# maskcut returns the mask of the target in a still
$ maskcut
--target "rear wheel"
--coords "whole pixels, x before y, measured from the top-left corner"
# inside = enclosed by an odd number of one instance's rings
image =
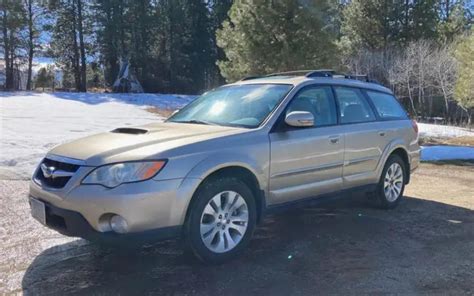
[[[215,263],[219,263],[230,259],[236,256],[250,241],[256,222],[256,211],[255,200],[251,190],[245,183],[235,178],[221,178],[212,180],[203,184],[196,194],[195,199],[191,206],[190,213],[186,223],[185,230],[186,240],[188,245],[196,256],[204,262]]]
[[[390,209],[396,207],[400,201],[403,196],[405,185],[405,178],[406,174],[404,161],[397,155],[391,155],[388,159],[384,167],[381,178],[378,185],[377,192],[378,202],[381,208]]]

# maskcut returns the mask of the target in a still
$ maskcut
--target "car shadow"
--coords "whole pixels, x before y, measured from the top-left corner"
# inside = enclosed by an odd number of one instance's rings
[[[267,217],[257,230],[249,247],[239,258],[221,265],[205,265],[183,252],[179,241],[168,241],[146,246],[136,250],[110,250],[80,240],[50,248],[38,255],[27,269],[22,281],[22,289],[25,294],[64,294],[69,293],[92,294],[180,294],[210,295],[219,293],[252,295],[398,293],[441,293],[446,289],[452,293],[472,291],[472,267],[474,248],[474,214],[468,209],[407,196],[396,210],[385,211],[369,207],[365,198],[359,196],[322,207],[302,208]]]

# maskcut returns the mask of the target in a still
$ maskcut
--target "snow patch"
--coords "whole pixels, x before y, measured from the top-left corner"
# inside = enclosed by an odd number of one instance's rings
[[[470,130],[465,128],[459,127],[431,124],[422,123],[418,123],[419,133],[420,137],[431,137],[448,138],[464,136],[474,136],[474,130]]]
[[[164,120],[159,116],[146,111],[146,106],[152,106],[164,109],[175,109],[180,108],[193,100],[196,96],[165,95],[149,94],[111,94],[89,93],[59,93],[5,92],[0,94],[0,139],[0,179],[28,179],[43,156],[54,146],[82,137],[101,132],[109,131],[115,128],[120,127],[139,125]]]

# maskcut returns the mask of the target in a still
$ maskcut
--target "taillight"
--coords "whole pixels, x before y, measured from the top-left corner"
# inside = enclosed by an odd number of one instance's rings
[[[412,126],[416,134],[418,134],[418,126],[416,121],[414,120],[410,121],[412,122]]]

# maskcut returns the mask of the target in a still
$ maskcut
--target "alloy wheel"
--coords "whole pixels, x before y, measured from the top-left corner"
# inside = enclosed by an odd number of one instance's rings
[[[240,243],[246,232],[249,220],[248,207],[244,198],[236,192],[232,191],[223,191],[211,198],[205,207],[201,217],[200,230],[201,238],[205,246],[211,251],[217,253],[224,253],[230,251]]]
[[[396,162],[391,164],[386,173],[384,181],[384,193],[386,198],[388,202],[393,202],[398,199],[402,190],[403,186],[403,169],[399,163]]]

